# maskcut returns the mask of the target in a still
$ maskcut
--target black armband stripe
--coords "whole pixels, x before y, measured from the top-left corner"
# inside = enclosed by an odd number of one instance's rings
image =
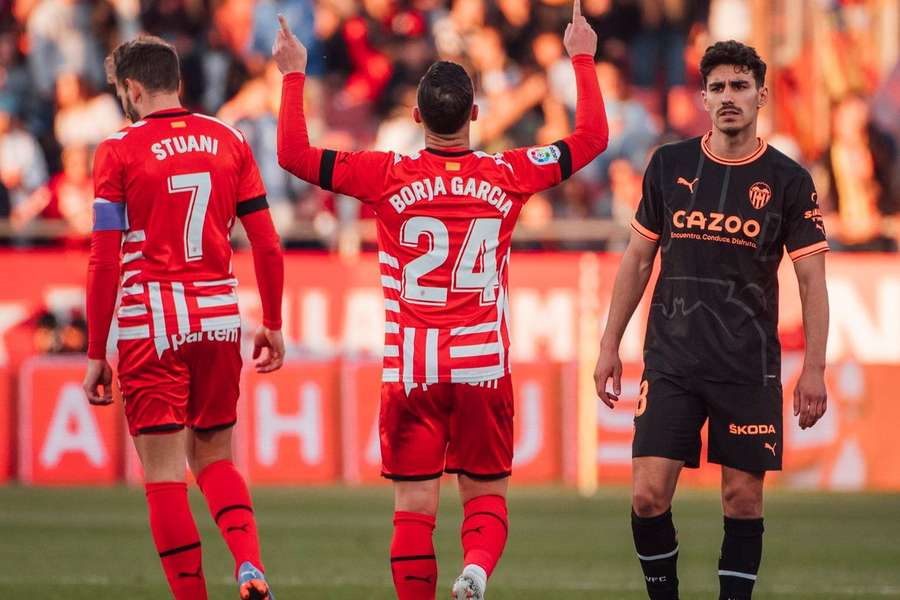
[[[266,195],[259,196],[238,202],[236,209],[236,213],[238,217],[242,217],[259,210],[267,209],[269,207],[267,200]]]
[[[570,177],[572,173],[572,161],[571,152],[566,141],[560,140],[551,145],[558,148],[560,152],[559,162],[561,174],[561,181],[564,181]]]
[[[320,164],[320,187],[327,191],[333,191],[333,173],[337,155],[337,151],[325,149],[322,153]]]

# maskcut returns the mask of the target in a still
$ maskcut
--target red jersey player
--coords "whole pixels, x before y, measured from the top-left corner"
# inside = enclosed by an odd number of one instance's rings
[[[472,82],[460,65],[443,61],[433,64],[420,82],[413,118],[425,128],[426,148],[409,156],[388,152],[339,152],[310,147],[302,108],[306,51],[283,22],[272,52],[284,78],[278,134],[279,164],[300,178],[368,203],[377,215],[379,258],[386,313],[383,379],[379,425],[384,476],[394,481],[395,507],[391,560],[393,578],[399,600],[434,599],[437,569],[432,540],[441,474],[457,473],[464,514],[461,535],[465,567],[453,586],[453,598],[483,598],[487,581],[505,546],[508,524],[505,499],[513,454],[513,403],[509,369],[509,331],[507,278],[511,235],[519,212],[531,194],[556,185],[596,157],[608,145],[607,123],[593,62],[598,37],[583,18],[577,1],[564,39],[576,73],[578,96],[575,133],[551,145],[490,154],[469,150],[469,122],[477,117]]]
[[[108,75],[132,124],[99,145],[94,163],[95,211],[87,289],[89,363],[83,386],[91,404],[111,404],[111,371],[106,359],[107,338],[120,282],[122,299],[118,311],[119,378],[128,425],[143,466],[151,530],[174,597],[179,600],[206,599],[199,536],[188,503],[184,464],[187,459],[234,559],[241,598],[272,598],[262,568],[252,502],[245,482],[232,463],[231,434],[235,422],[241,364],[240,325],[228,233],[239,216],[251,241],[265,322],[255,336],[254,359],[266,348],[266,356],[255,365],[260,372],[273,371],[281,366],[284,350],[280,328],[283,264],[280,242],[267,209],[265,191],[248,143],[239,131],[213,118],[184,110],[178,101],[179,62],[175,49],[159,38],[145,37],[118,46],[107,61]]]

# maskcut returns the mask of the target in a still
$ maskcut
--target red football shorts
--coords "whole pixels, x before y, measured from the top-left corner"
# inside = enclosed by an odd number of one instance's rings
[[[379,424],[382,460],[382,476],[394,480],[422,480],[438,478],[445,472],[463,474],[476,479],[499,479],[510,475],[513,455],[513,420],[514,410],[511,377],[507,375],[501,379],[477,384],[440,383],[427,385],[418,384],[407,393],[404,383],[382,383]]]
[[[154,339],[119,341],[118,380],[125,404],[126,418],[131,435],[173,432],[187,426],[199,431],[212,431],[229,427],[235,423],[242,359],[240,353],[240,329],[215,331],[171,336],[169,346],[158,356]]]

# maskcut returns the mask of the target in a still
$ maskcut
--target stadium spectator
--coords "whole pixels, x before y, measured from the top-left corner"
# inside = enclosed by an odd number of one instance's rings
[[[35,6],[27,20],[27,32],[30,49],[28,60],[36,91],[45,99],[52,97],[57,77],[63,72],[72,72],[81,75],[97,86],[105,85],[102,50],[97,36],[93,30],[93,3],[81,0],[44,0]]]
[[[589,167],[588,177],[604,185],[609,179],[609,170],[612,162],[619,159],[627,159],[635,169],[643,169],[646,165],[649,153],[659,138],[659,126],[641,103],[630,97],[627,83],[620,68],[611,62],[600,62],[596,67],[601,86],[606,94],[606,107],[610,130],[610,145],[606,152],[600,155]]]
[[[843,250],[872,251],[893,251],[897,249],[897,241],[885,231],[883,216],[900,213],[900,202],[891,188],[897,149],[892,139],[877,128],[869,119],[869,109],[865,99],[858,95],[852,94],[843,99],[833,110],[832,143],[824,154],[822,163],[828,175],[828,192],[822,200],[823,213],[829,215],[828,224]]]
[[[62,153],[63,171],[51,177],[48,184],[39,188],[17,207],[12,216],[14,226],[21,229],[37,217],[49,220],[64,220],[68,227],[68,232],[62,240],[64,246],[86,248],[92,225],[92,210],[93,190],[89,166],[90,153],[84,145],[73,145],[65,148]]]
[[[408,119],[410,93],[429,64],[440,57],[463,64],[475,81],[481,115],[473,127],[474,143],[486,152],[511,145],[546,144],[566,134],[571,124],[574,93],[571,71],[560,51],[559,33],[568,17],[566,3],[559,0],[251,0],[137,2],[133,0],[15,0],[0,17],[0,93],[15,103],[21,126],[37,144],[43,168],[28,176],[39,180],[25,195],[46,183],[47,175],[62,171],[61,152],[71,144],[95,146],[118,118],[118,111],[106,110],[112,99],[107,93],[100,58],[112,47],[144,30],[169,40],[182,56],[183,101],[190,109],[220,115],[246,131],[260,162],[281,231],[314,232],[302,244],[330,248],[338,199],[303,186],[290,187],[270,172],[272,105],[277,89],[265,91],[267,55],[275,32],[271,25],[275,13],[282,13],[310,51],[307,93],[317,99],[309,105],[310,133],[315,141],[327,136],[349,141],[347,149],[413,149],[421,145],[417,127]],[[588,214],[607,219],[612,213],[609,162],[621,157],[640,170],[650,149],[670,139],[705,134],[707,117],[699,101],[699,75],[693,65],[714,40],[760,35],[754,4],[741,0],[583,0],[583,13],[599,35],[598,58],[607,96],[612,136],[608,153],[578,178],[590,197]],[[785,40],[772,76],[773,108],[770,129],[795,139],[804,163],[822,162],[831,145],[827,129],[819,126],[829,118],[829,99],[842,99],[851,90],[861,90],[866,100],[873,93],[874,116],[897,147],[900,131],[892,117],[891,68],[897,58],[870,25],[897,12],[886,3],[839,2],[807,7],[796,13],[799,18],[823,17],[823,35],[814,39],[802,33],[792,11],[769,23],[770,32]],[[891,216],[900,186],[884,184],[878,202],[882,233],[888,238],[900,237],[897,217]],[[571,212],[569,191],[554,188],[543,197],[556,217]],[[19,187],[6,194],[0,189],[0,220],[9,206],[23,200]],[[840,204],[840,196],[827,197],[823,186],[823,205]],[[819,75],[812,86],[804,79],[812,71]],[[349,213],[337,219],[352,229]],[[854,244],[854,250],[885,247]]]
[[[247,81],[233,98],[222,107],[217,116],[223,120],[236,126],[245,134],[251,147],[267,191],[271,214],[277,230],[281,233],[287,230],[294,219],[294,209],[292,199],[305,185],[296,183],[295,179],[278,167],[276,152],[277,117],[281,99],[281,76],[274,62],[269,62],[260,75]]]
[[[26,201],[29,196],[47,181],[47,164],[35,137],[23,127],[18,118],[18,99],[4,93],[0,98],[0,180],[8,195],[10,204],[13,209]]]
[[[54,120],[54,132],[56,140],[63,147],[75,145],[96,146],[106,137],[121,128],[125,123],[118,103],[110,93],[94,94],[84,78],[74,73],[67,72],[61,74],[56,81],[55,91],[57,108]]]

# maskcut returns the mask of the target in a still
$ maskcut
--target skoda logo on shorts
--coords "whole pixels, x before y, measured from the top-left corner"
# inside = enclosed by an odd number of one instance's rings
[[[647,380],[643,380],[640,385],[639,394],[635,411],[635,418],[639,417],[646,411],[647,405],[647,397],[649,388],[649,384]]]

